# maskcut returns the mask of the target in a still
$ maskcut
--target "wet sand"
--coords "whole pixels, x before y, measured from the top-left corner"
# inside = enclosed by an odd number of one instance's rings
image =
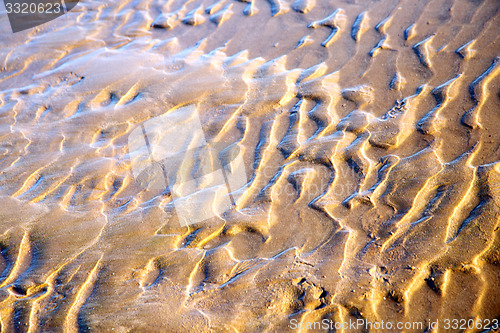
[[[0,8],[0,319],[1,332],[298,332],[291,323],[335,322],[342,323],[360,319],[373,322],[422,322],[422,328],[385,331],[412,332],[464,332],[430,327],[432,322],[456,319],[500,320],[500,2],[495,0],[363,1],[280,0],[148,1],[81,1],[71,12],[37,28],[12,34],[3,4]],[[234,143],[240,147],[248,182],[231,208],[214,218],[187,226],[180,224],[172,191],[144,187],[134,177],[128,138],[135,128],[149,120],[188,105],[196,105],[206,138],[215,143]],[[378,331],[346,328],[337,332]],[[477,326],[465,332],[483,332]]]

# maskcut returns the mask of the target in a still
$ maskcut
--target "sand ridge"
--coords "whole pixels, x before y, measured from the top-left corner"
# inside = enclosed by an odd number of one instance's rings
[[[13,34],[2,20],[0,46],[0,215],[1,237],[0,321],[3,332],[99,331],[180,332],[289,332],[291,318],[303,323],[330,319],[341,322],[362,318],[371,321],[429,322],[444,318],[489,319],[500,318],[499,277],[500,168],[499,61],[499,4],[496,0],[362,1],[279,0],[151,1],[81,1],[70,13],[35,29]],[[180,227],[169,193],[142,188],[133,178],[126,137],[146,120],[195,103],[206,132],[214,142],[235,142],[242,148],[249,184],[233,209],[216,219],[188,227]]]

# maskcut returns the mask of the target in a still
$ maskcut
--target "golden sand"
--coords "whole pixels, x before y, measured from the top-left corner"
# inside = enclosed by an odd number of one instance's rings
[[[352,321],[423,323],[419,329],[393,329],[386,332],[483,332],[477,325],[463,330],[443,327],[446,320],[496,320],[500,319],[500,4],[498,0],[389,0],[371,1],[275,0],[107,1],[83,0],[69,13],[40,27],[12,34],[4,7],[0,7],[0,191],[0,321],[2,332],[283,332],[329,331],[326,327],[307,330],[307,325],[325,320],[340,324]],[[182,227],[173,205],[172,192],[146,189],[134,179],[127,136],[142,123],[187,105],[196,105],[206,136],[214,142],[234,142],[241,148],[249,182],[230,210],[206,222]],[[344,328],[336,332],[385,331]]]

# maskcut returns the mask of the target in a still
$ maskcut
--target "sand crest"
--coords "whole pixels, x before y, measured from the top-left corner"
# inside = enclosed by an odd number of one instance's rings
[[[0,6],[0,323],[2,332],[378,332],[483,332],[500,320],[500,5],[497,0],[360,1],[282,0],[105,1],[82,0],[69,13],[35,28],[12,34],[5,7]],[[422,323],[399,329],[341,327],[348,322]],[[453,319],[467,321],[469,326],[445,328]]]

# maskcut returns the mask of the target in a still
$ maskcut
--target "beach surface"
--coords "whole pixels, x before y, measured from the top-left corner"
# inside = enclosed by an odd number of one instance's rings
[[[178,0],[110,1],[82,0],[69,13],[37,27],[13,34],[4,5],[0,3],[0,331],[6,332],[481,332],[498,327],[500,316],[500,2],[496,0],[338,0]],[[163,180],[166,170],[139,175],[138,153],[131,148],[135,133],[145,133],[151,123],[166,124],[180,114],[191,119],[177,137],[222,147],[219,153],[186,160]],[[224,199],[215,194],[198,201],[216,179],[227,188]],[[184,197],[196,198],[195,207],[207,215],[187,214],[181,203]],[[231,167],[216,166],[223,153],[235,147],[238,154],[226,159]],[[200,181],[202,164],[220,172]],[[365,323],[407,324],[401,328],[365,327]]]

